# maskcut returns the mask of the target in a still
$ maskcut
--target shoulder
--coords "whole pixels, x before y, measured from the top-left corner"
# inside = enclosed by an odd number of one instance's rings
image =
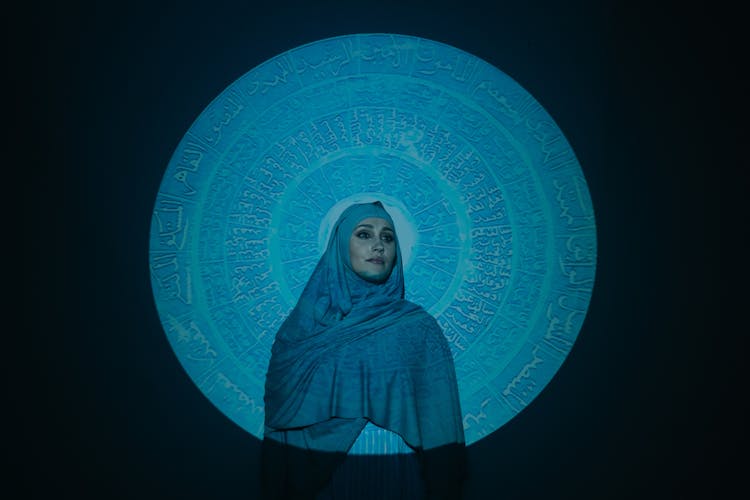
[[[408,319],[409,317],[409,323],[416,327],[426,330],[440,333],[442,336],[442,329],[436,319],[421,306],[417,304],[407,301],[403,301],[408,304],[409,310]]]
[[[409,315],[410,321],[405,330],[405,334],[413,341],[421,345],[424,353],[429,355],[427,359],[431,360],[427,363],[431,366],[435,363],[443,364],[446,360],[452,360],[452,355],[448,341],[441,327],[436,318],[419,305],[413,304],[413,309]]]
[[[408,311],[408,316],[415,321],[419,321],[426,322],[435,321],[435,318],[431,315],[421,306],[413,302],[403,299],[401,307],[406,311]]]

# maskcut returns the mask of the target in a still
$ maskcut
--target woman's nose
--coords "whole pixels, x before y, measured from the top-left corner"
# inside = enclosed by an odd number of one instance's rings
[[[373,250],[383,251],[384,250],[384,246],[381,240],[380,239],[376,239],[373,244]]]

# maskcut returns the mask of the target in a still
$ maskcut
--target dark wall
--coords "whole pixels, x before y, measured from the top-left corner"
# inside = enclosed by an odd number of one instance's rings
[[[528,408],[490,437],[471,447],[467,498],[570,498],[683,497],[691,493],[726,489],[740,467],[733,455],[743,449],[745,412],[734,406],[739,334],[718,309],[729,280],[722,266],[732,255],[719,242],[720,235],[746,232],[747,224],[731,225],[726,217],[743,159],[736,151],[746,133],[738,14],[713,8],[591,1],[547,2],[397,1],[235,2],[216,0],[209,2],[80,2],[30,5],[5,17],[7,109],[11,110],[4,135],[14,153],[6,158],[9,270],[20,279],[23,302],[17,327],[5,327],[6,353],[11,471],[31,499],[70,492],[81,498],[253,498],[257,493],[258,442],[215,409],[184,374],[164,335],[152,301],[148,269],[148,228],[158,185],[177,142],[208,103],[238,77],[269,58],[304,43],[337,35],[370,32],[405,33],[444,42],[483,58],[514,78],[546,108],[572,144],[587,179],[597,217],[599,252],[597,279],[588,315],[578,340],[557,376]]]

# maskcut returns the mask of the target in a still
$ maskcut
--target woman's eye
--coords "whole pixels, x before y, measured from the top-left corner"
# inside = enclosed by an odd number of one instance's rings
[[[366,239],[370,237],[369,233],[363,231],[357,234],[357,237],[361,239]]]
[[[393,240],[394,239],[392,235],[388,234],[382,236],[382,239],[387,242],[392,242]]]

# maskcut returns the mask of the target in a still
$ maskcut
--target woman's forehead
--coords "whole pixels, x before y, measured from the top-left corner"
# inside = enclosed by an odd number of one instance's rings
[[[393,232],[393,227],[391,223],[384,218],[376,217],[369,217],[361,220],[355,227],[355,229],[363,226],[378,230],[389,229]]]

